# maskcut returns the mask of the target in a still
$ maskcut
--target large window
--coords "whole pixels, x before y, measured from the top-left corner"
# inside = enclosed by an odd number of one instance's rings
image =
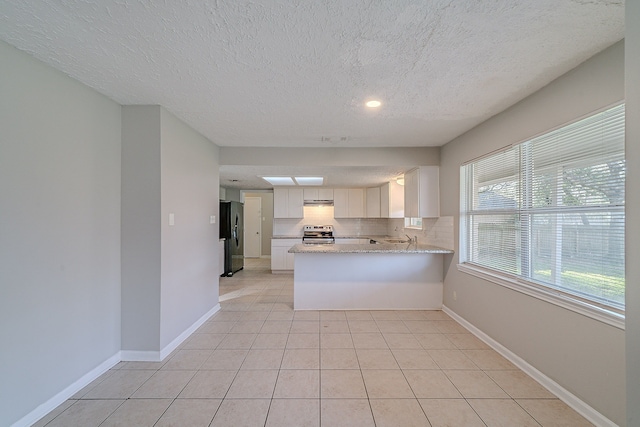
[[[624,104],[612,108],[543,135],[473,161],[461,167],[460,257],[462,270],[466,266],[517,286],[577,305],[620,317],[624,316],[624,232],[625,210]]]

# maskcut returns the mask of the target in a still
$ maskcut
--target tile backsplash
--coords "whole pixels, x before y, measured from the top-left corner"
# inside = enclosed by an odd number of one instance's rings
[[[333,225],[334,229],[334,234],[336,237],[347,236],[353,236],[386,235],[388,227],[388,219],[373,218],[353,219],[337,219],[333,218],[335,208],[331,207],[304,206],[304,219],[274,219],[273,236],[303,236],[303,225]]]
[[[417,236],[419,242],[444,248],[454,250],[453,216],[446,216],[437,218],[423,218],[422,230],[411,228],[404,228],[404,219],[388,219],[388,225],[387,234],[391,236],[403,236],[408,235],[412,237]]]
[[[333,219],[334,207],[304,207],[304,219],[274,219],[273,236],[303,236],[303,225],[333,225],[335,237],[348,236],[381,236],[385,235],[392,236],[418,236],[418,242],[454,250],[453,216],[434,218],[423,218],[422,230],[408,228],[404,229],[404,219],[369,218],[357,219]]]

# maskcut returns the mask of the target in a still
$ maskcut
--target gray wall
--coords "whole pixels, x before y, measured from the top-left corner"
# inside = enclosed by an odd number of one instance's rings
[[[121,118],[119,105],[76,81],[0,41],[0,219],[0,425],[10,425],[22,418],[88,372],[117,354],[120,348],[120,136]]]
[[[160,347],[160,307],[161,259],[161,108],[157,106],[123,106],[122,111],[122,226],[121,230],[122,254],[122,350],[128,351],[149,352],[158,351]]]
[[[124,106],[122,110],[122,296],[122,350],[127,352],[123,358],[156,359],[163,350],[199,319],[218,304],[218,222],[210,225],[210,216],[218,216],[218,148],[160,106]],[[174,216],[174,226],[169,225],[169,214]]]
[[[640,25],[640,1],[627,1],[625,7],[626,20],[625,65],[626,129],[627,182],[626,187],[626,283],[630,286],[626,286],[626,334],[627,426],[640,426],[640,285],[640,265],[637,261],[640,250],[640,220],[640,150]]]
[[[458,271],[456,267],[458,254],[445,257],[445,305],[607,417],[622,426],[625,420],[625,331]],[[621,41],[550,84],[531,96],[444,146],[441,151],[441,181],[450,183],[446,191],[441,188],[441,216],[454,215],[456,248],[458,252],[459,166],[464,162],[509,144],[516,143],[542,132],[624,99],[624,46]],[[454,290],[457,294],[457,300],[452,299]]]
[[[161,155],[162,179],[161,199],[162,203],[161,288],[161,321],[160,348],[164,348],[199,319],[218,304],[218,247],[219,223],[210,224],[210,216],[215,215],[218,219],[219,203],[218,197],[219,185],[218,147],[189,127],[162,107],[161,112],[162,146]],[[168,226],[169,213],[174,213],[175,226]]]
[[[240,194],[241,190],[236,188],[225,188],[225,196],[224,200],[229,201],[235,201],[240,202],[241,200],[241,196]]]

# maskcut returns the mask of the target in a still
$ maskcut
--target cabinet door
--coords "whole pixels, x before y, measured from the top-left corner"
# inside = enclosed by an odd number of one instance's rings
[[[385,183],[380,189],[380,216],[383,218],[390,218],[390,183]]]
[[[271,266],[271,270],[282,270],[286,269],[286,254],[288,249],[286,247],[276,246],[272,245]]]
[[[439,166],[424,166],[419,168],[418,183],[419,216],[423,218],[430,218],[439,217]]]
[[[304,196],[304,200],[320,200],[319,193],[319,189],[317,188],[304,188],[303,191]]]
[[[287,218],[289,213],[288,210],[288,189],[278,188],[274,188],[274,218]]]
[[[348,189],[348,218],[364,218],[365,216],[364,193],[364,189]]]
[[[349,210],[349,197],[347,189],[334,189],[333,193],[334,195],[334,218],[348,218]]]
[[[318,191],[318,200],[334,200],[334,193],[332,188],[319,188]]]
[[[404,197],[404,211],[405,217],[413,218],[417,218],[419,213],[418,211],[419,205],[418,198],[419,194],[418,181],[418,169],[413,169],[405,174]]]
[[[389,218],[404,218],[404,187],[395,181],[391,181],[388,185],[389,185],[389,193],[388,191],[389,202],[388,206],[389,210]]]
[[[366,218],[381,218],[381,189],[378,187],[375,188],[367,188],[366,193]]]
[[[300,188],[292,188],[288,190],[288,218],[303,218],[304,215],[303,210],[304,201],[303,190]]]
[[[287,251],[285,254],[285,269],[290,270],[294,270],[294,260],[295,254],[293,253],[288,253],[288,248]]]

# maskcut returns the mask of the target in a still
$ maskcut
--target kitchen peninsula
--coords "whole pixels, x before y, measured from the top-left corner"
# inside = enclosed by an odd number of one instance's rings
[[[443,294],[443,255],[454,251],[433,246],[413,243],[383,243],[377,244],[307,245],[298,243],[288,251],[295,254],[294,267],[294,310],[382,310],[387,309],[400,310],[405,309],[410,310],[441,309]]]

